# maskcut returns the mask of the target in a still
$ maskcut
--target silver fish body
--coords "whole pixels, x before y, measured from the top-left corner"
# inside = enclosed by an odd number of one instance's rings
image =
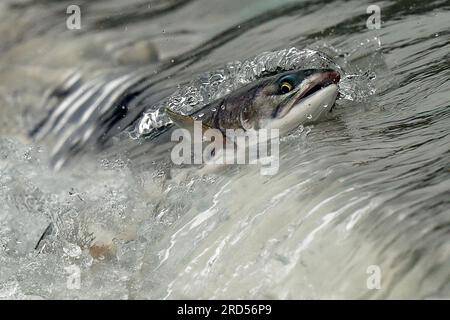
[[[283,134],[303,124],[307,124],[324,120],[334,105],[338,92],[339,73],[330,69],[308,69],[302,70],[289,71],[263,78],[255,83],[251,83],[208,105],[189,116],[179,115],[169,110],[167,112],[174,123],[182,127],[188,126],[193,121],[201,121],[206,127],[218,129],[224,133],[228,129],[256,130],[266,128],[279,129]]]

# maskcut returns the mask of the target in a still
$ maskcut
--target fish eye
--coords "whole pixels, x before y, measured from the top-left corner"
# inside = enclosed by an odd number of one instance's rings
[[[289,93],[293,88],[293,86],[290,82],[286,81],[282,81],[284,82],[281,82],[280,87],[280,92],[283,94]]]

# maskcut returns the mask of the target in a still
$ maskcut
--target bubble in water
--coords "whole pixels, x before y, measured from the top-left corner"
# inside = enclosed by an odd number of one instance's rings
[[[82,251],[80,247],[78,245],[69,243],[66,248],[65,246],[63,249],[63,250],[65,254],[72,258],[77,258],[81,255]]]

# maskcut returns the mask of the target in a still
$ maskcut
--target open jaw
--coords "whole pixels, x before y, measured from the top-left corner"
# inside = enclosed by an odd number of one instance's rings
[[[286,115],[293,107],[298,106],[302,104],[302,102],[315,95],[320,95],[324,91],[323,89],[333,84],[337,85],[340,79],[340,74],[333,70],[325,70],[327,71],[317,73],[309,79],[307,81],[297,93],[292,97],[292,101],[283,113]]]
[[[311,96],[326,87],[332,84],[337,84],[340,79],[340,75],[338,72],[331,70],[319,73],[312,79],[306,85],[299,96],[296,100],[296,104],[302,99]]]
[[[336,71],[330,70],[326,70],[312,76],[311,78],[307,80],[297,92],[289,98],[289,102],[285,105],[270,125],[271,128],[277,128],[283,131],[289,131],[301,124],[307,124],[317,122],[327,118],[326,114],[332,109],[338,94],[338,88],[337,84],[340,79],[340,75]]]

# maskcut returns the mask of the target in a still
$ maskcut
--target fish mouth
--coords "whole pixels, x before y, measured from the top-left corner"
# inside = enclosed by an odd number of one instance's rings
[[[330,69],[325,69],[312,75],[306,80],[302,84],[298,91],[293,95],[289,97],[287,102],[277,115],[277,117],[283,117],[289,113],[294,107],[301,104],[305,100],[317,94],[322,91],[326,88],[331,85],[337,85],[340,80],[340,75],[337,71]]]

